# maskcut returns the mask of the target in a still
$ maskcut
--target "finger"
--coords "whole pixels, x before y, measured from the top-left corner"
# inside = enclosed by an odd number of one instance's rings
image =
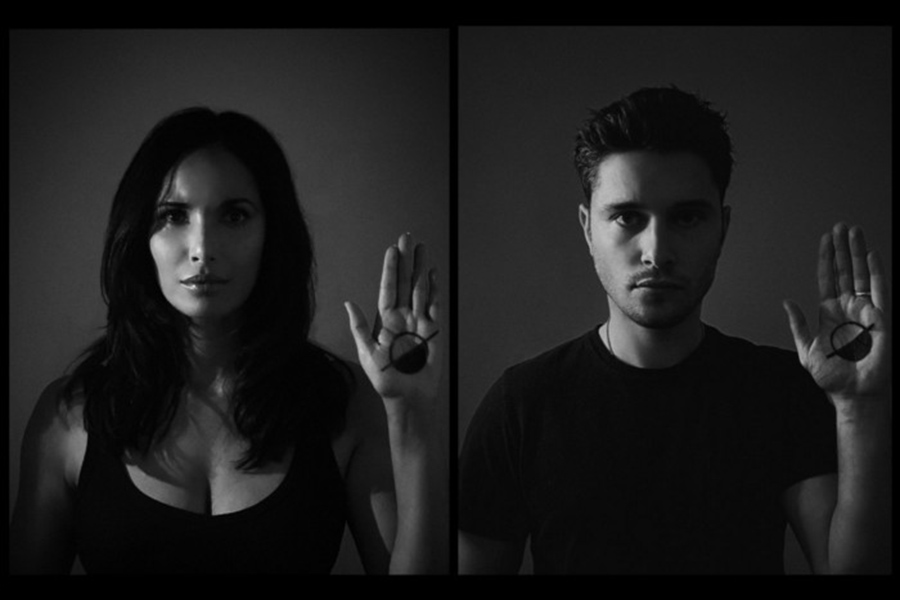
[[[374,324],[372,328],[371,337],[374,341],[379,339],[379,335],[383,328],[383,322],[379,311],[376,307]]]
[[[411,234],[406,233],[401,235],[398,243],[399,255],[397,273],[397,285],[396,308],[403,308],[410,307],[411,303],[411,277],[414,260],[414,249],[412,245],[412,241]]]
[[[437,288],[437,276],[436,269],[432,267],[429,271],[430,286],[431,291],[429,299],[429,304],[428,313],[431,321],[436,328],[435,331],[440,332],[441,328],[441,319],[442,313],[441,298]],[[430,345],[430,349],[428,365],[440,365],[442,360],[443,344],[439,335],[429,340]]]
[[[420,319],[426,317],[427,304],[429,293],[430,273],[426,271],[425,262],[425,248],[423,244],[417,244],[415,251],[415,259],[413,273],[412,309],[414,317]]]
[[[850,255],[847,226],[842,223],[838,223],[833,230],[833,239],[835,259],[837,274],[838,293],[841,295],[852,295],[854,291],[853,286],[853,266]]]
[[[834,275],[834,249],[830,232],[823,235],[820,240],[819,250],[818,273],[819,297],[820,302],[822,302],[833,299],[837,297],[837,290]]]
[[[804,362],[810,346],[812,342],[812,338],[804,314],[798,305],[794,302],[790,300],[785,300],[783,304],[788,316],[791,331],[800,360]]]
[[[357,305],[351,302],[345,302],[344,304],[348,314],[350,328],[356,344],[360,360],[371,355],[374,349],[374,343],[368,332],[368,325],[364,315]]]
[[[871,291],[870,282],[870,274],[867,262],[867,249],[863,231],[859,226],[853,226],[849,232],[849,241],[853,274],[853,289],[854,293],[867,293]]]
[[[884,312],[890,307],[890,294],[889,283],[881,261],[880,256],[875,250],[868,253],[867,261],[870,277],[872,300],[875,307]]]
[[[429,304],[428,313],[430,320],[434,323],[440,323],[441,313],[440,295],[437,280],[437,268],[432,268],[429,272],[429,288],[430,290],[428,304]]]
[[[397,300],[397,264],[399,260],[399,251],[396,246],[392,246],[385,252],[381,282],[380,286],[378,306],[379,312],[384,312],[394,308]]]

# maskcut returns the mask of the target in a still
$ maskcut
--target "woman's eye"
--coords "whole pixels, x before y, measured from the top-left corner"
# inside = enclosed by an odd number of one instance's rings
[[[182,224],[187,222],[187,216],[184,210],[168,208],[157,211],[157,220],[165,224]]]
[[[244,210],[236,209],[234,210],[230,210],[226,215],[226,221],[230,224],[242,224],[250,218],[250,214]]]

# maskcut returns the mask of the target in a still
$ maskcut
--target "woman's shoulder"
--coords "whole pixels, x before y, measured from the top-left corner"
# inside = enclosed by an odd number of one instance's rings
[[[333,441],[333,449],[342,474],[346,478],[352,458],[356,457],[353,462],[369,463],[373,456],[379,455],[373,450],[387,445],[387,430],[383,405],[361,366],[353,361],[339,359],[343,364],[343,370],[350,392],[347,401],[343,428]]]
[[[58,378],[49,383],[43,390],[39,397],[32,415],[32,422],[44,429],[57,429],[63,432],[77,433],[84,430],[83,415],[85,400],[82,388],[77,385],[72,385],[71,376],[67,375]],[[71,386],[71,392],[67,389]]]
[[[352,420],[359,421],[360,419],[369,420],[378,418],[383,419],[383,405],[381,399],[373,387],[364,370],[358,363],[351,361],[344,361],[347,367],[348,375],[352,380],[348,399],[347,414],[348,423]]]
[[[339,387],[346,393],[346,405],[345,416],[348,422],[353,418],[359,417],[361,412],[365,414],[373,399],[380,400],[363,369],[356,361],[348,359],[317,344],[310,344],[309,348],[313,351],[314,363],[317,367],[325,367],[329,370],[328,380],[333,384],[337,383],[336,377],[340,379]]]
[[[66,398],[66,390],[71,381],[69,376],[63,376],[49,383],[40,394],[26,428],[23,440],[23,453],[39,462],[42,468],[63,468],[68,477],[75,478],[84,455],[87,437],[83,420],[84,398],[83,392],[76,386],[73,390],[70,397]]]
[[[378,434],[385,419],[383,403],[371,384],[364,370],[357,362],[334,356],[334,359],[342,363],[342,372],[347,384],[348,394],[344,420],[343,437],[348,437],[358,442]]]

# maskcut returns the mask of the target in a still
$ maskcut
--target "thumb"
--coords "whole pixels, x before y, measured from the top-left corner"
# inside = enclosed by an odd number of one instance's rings
[[[812,340],[806,319],[801,309],[797,303],[791,300],[784,300],[783,306],[788,316],[789,323],[797,351],[801,361],[804,361],[812,342]]]
[[[348,314],[350,328],[356,344],[360,360],[370,355],[374,347],[374,343],[368,332],[368,325],[364,315],[360,308],[354,303],[349,301],[344,303],[345,308]]]

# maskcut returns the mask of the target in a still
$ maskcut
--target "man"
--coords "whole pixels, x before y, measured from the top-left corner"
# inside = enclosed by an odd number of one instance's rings
[[[588,248],[609,301],[609,321],[579,338],[507,370],[484,399],[470,425],[460,459],[459,568],[462,573],[517,573],[529,538],[536,573],[783,573],[784,526],[789,521],[814,572],[854,572],[890,569],[890,332],[887,282],[876,253],[868,252],[861,230],[840,225],[821,239],[819,275],[820,307],[819,331],[812,335],[797,305],[785,304],[799,355],[724,335],[701,321],[702,300],[712,284],[731,216],[724,199],[733,163],[725,119],[703,100],[674,88],[643,89],[593,114],[577,139],[575,158],[587,200],[578,210]]]

